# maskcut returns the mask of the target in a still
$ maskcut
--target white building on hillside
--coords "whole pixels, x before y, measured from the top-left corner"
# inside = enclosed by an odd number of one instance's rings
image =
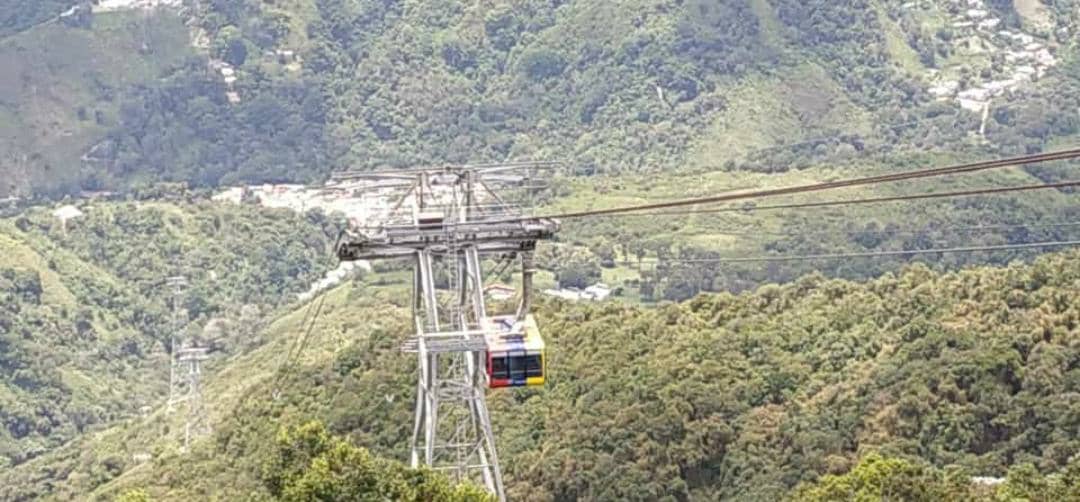
[[[572,301],[602,301],[607,299],[611,296],[612,292],[611,288],[607,285],[602,283],[597,283],[582,290],[575,288],[547,289],[543,291],[544,294]]]

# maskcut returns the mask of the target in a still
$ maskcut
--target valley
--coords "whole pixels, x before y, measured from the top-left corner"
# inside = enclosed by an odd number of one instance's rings
[[[388,220],[402,191],[396,182],[342,181],[335,174],[534,159],[555,163],[507,199],[526,215],[550,216],[837,181],[1076,148],[1080,143],[1080,6],[1073,1],[1001,0],[723,0],[413,2],[384,0],[49,0],[0,4],[0,139],[0,500],[289,500],[490,500],[490,493],[447,472],[409,468],[418,358],[399,349],[420,325],[412,315],[413,260],[337,261],[336,245]],[[1076,160],[1063,158],[971,173],[787,194],[729,203],[563,218],[558,233],[538,245],[533,269],[499,254],[480,257],[487,314],[513,314],[524,267],[535,272],[532,312],[545,342],[544,386],[485,390],[508,500],[1076,500],[1080,483],[1080,265]],[[184,448],[187,400],[168,410],[170,352],[205,348],[200,387],[211,432]],[[459,276],[435,260],[432,296],[449,310]],[[174,298],[169,277],[187,284]]]

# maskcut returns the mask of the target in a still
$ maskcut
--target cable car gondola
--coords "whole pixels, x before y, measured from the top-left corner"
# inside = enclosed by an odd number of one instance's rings
[[[487,341],[486,369],[489,388],[535,386],[542,386],[545,382],[545,345],[533,316],[529,314],[520,322],[512,315],[489,317],[486,321]]]

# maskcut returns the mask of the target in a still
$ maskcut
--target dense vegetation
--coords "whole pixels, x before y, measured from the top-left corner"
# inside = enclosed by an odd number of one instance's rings
[[[452,485],[443,476],[428,470],[409,469],[401,463],[375,457],[365,449],[356,447],[342,438],[330,435],[320,422],[310,422],[294,427],[282,428],[274,439],[272,448],[261,462],[260,480],[267,493],[267,500],[289,502],[358,500],[363,501],[440,502],[483,502],[494,499],[479,487],[469,484]],[[116,498],[117,502],[150,502],[155,500],[145,489],[129,490]]]
[[[1040,489],[1045,493],[1075,493],[1080,372],[1078,347],[1080,256],[1073,252],[1043,257],[1032,264],[937,274],[920,265],[862,284],[809,275],[789,285],[764,287],[753,293],[707,295],[657,308],[542,302],[537,311],[550,346],[548,387],[489,394],[510,495],[519,500],[773,499],[804,493],[826,499],[839,488],[873,495],[882,485],[867,485],[868,470],[884,470],[908,480],[922,480],[925,498],[960,485],[969,476],[1010,476],[1010,482],[990,490]],[[390,289],[384,294],[363,280],[331,292],[305,357],[280,386],[273,383],[274,371],[304,312],[299,310],[269,327],[267,344],[220,371],[210,390],[217,434],[186,458],[164,450],[151,465],[130,465],[123,453],[153,448],[162,418],[149,418],[41,460],[78,472],[95,469],[105,459],[117,460],[127,474],[99,488],[100,497],[140,487],[165,500],[265,490],[260,460],[273,456],[272,440],[281,425],[299,425],[313,418],[376,455],[398,457],[409,433],[413,361],[393,349],[408,328],[404,299]],[[49,478],[19,467],[0,481],[28,495]],[[75,475],[53,494],[86,493],[99,484]],[[866,456],[879,451],[887,460]]]
[[[26,29],[36,24],[53,19],[62,12],[71,6],[77,4],[79,0],[38,0],[31,2],[27,2],[20,0],[2,0],[0,4],[0,38]]]
[[[187,159],[162,175],[208,183],[226,180],[305,179],[330,167],[366,167],[527,156],[568,156],[587,171],[620,171],[676,167],[718,115],[726,119],[730,92],[746,77],[776,74],[793,87],[795,106],[806,129],[838,127],[839,116],[868,106],[917,108],[927,100],[917,85],[891,69],[874,10],[830,3],[776,2],[775,11],[756,9],[752,2],[642,1],[617,7],[603,2],[514,1],[481,8],[451,1],[437,8],[398,2],[316,1],[312,13],[266,8],[254,1],[214,4],[202,26],[218,37],[218,56],[240,68],[239,92],[246,100],[234,110],[224,105],[224,87],[194,83],[205,75],[201,67],[179,72],[187,77],[142,93],[117,131],[120,153],[136,164],[154,166],[164,144],[171,158]],[[288,71],[276,60],[256,56],[277,48],[296,49],[303,57],[303,72]],[[814,81],[786,77],[807,59],[820,60],[825,69]],[[837,86],[856,97],[849,112],[828,110]],[[162,138],[147,145],[138,140],[148,129]],[[176,95],[164,106],[150,93]],[[127,170],[121,161],[117,175],[123,177]]]
[[[244,182],[315,181],[334,169],[531,157],[565,158],[582,178],[558,179],[548,209],[591,207],[850,176],[982,156],[1031,152],[1070,142],[1080,131],[1080,63],[1073,38],[1075,2],[1054,2],[1044,41],[1056,41],[1060,65],[1028,91],[998,98],[987,121],[927,95],[923,74],[930,69],[995,75],[995,62],[954,54],[955,39],[944,26],[892,1],[704,0],[413,2],[371,0],[201,1],[198,9],[98,15],[77,26],[43,22],[74,2],[0,2],[0,94],[0,196],[120,189],[141,198],[161,198],[174,180],[204,187]],[[1080,439],[1079,254],[1066,252],[1029,265],[1007,264],[1036,250],[945,256],[891,274],[913,258],[769,264],[693,263],[745,253],[779,255],[901,250],[1076,239],[1076,194],[1058,190],[1025,196],[815,212],[741,212],[569,222],[559,241],[541,252],[542,281],[578,287],[605,280],[625,299],[659,303],[657,307],[540,303],[537,311],[551,345],[548,388],[490,394],[510,495],[515,499],[685,500],[867,497],[1060,499],[1077,492]],[[311,309],[290,302],[329,266],[327,248],[339,227],[333,216],[216,206],[190,199],[183,204],[135,201],[91,204],[86,215],[63,225],[42,209],[0,221],[0,499],[200,499],[212,496],[300,500],[358,492],[392,499],[475,499],[478,492],[380,458],[400,458],[411,420],[413,361],[394,350],[407,331],[403,273],[392,266],[333,291],[299,365],[282,364]],[[178,273],[191,279],[186,335],[213,347],[206,390],[216,434],[182,457],[175,442],[183,415],[160,410],[170,323],[163,278]],[[885,188],[873,195],[1072,178],[1060,163],[928,186]],[[206,32],[210,59],[189,46],[187,22]],[[1025,23],[1009,2],[990,2],[1011,28]],[[1009,477],[995,489],[966,482],[973,474]],[[1003,268],[941,272],[986,261]],[[222,67],[235,69],[236,83],[225,82]],[[755,149],[820,136],[786,148]]]
[[[867,153],[918,151],[968,143],[981,118],[930,98],[926,90],[927,71],[961,65],[977,73],[982,63],[954,55],[952,38],[931,34],[936,19],[924,19],[892,2],[865,0],[851,4],[822,1],[707,1],[637,0],[616,6],[600,1],[503,0],[484,5],[443,1],[436,7],[412,2],[315,0],[274,4],[253,0],[205,2],[185,12],[208,36],[209,68],[205,57],[183,56],[167,11],[140,20],[102,13],[87,27],[51,30],[47,43],[63,46],[66,39],[101,33],[119,18],[130,32],[113,32],[104,52],[128,50],[155,57],[150,74],[112,83],[113,70],[91,79],[76,71],[57,74],[89,99],[67,104],[71,110],[26,110],[0,121],[21,138],[17,124],[48,115],[91,117],[95,123],[66,141],[54,139],[79,155],[55,156],[38,140],[15,143],[30,166],[48,164],[59,176],[31,180],[35,191],[49,193],[126,188],[149,181],[180,180],[208,187],[222,183],[318,180],[333,169],[530,157],[567,158],[582,172],[652,172],[686,166],[772,172],[806,167],[823,160],[866,158]],[[997,100],[979,153],[1039,150],[1079,131],[1075,113],[1076,61],[1068,37],[1059,40],[1064,69],[1039,82],[1035,100],[1026,93]],[[1052,11],[1060,29],[1071,29],[1075,13],[1064,2]],[[1001,5],[997,14],[1019,26],[1011,7]],[[223,64],[236,71],[236,82],[226,82],[220,71]],[[755,149],[815,137],[787,148]],[[22,79],[47,80],[36,68]],[[29,33],[14,44],[39,44]],[[169,40],[146,40],[146,34],[164,33]],[[0,97],[15,98],[15,91],[0,88]],[[77,158],[94,148],[91,163]],[[20,7],[19,16],[38,16]]]
[[[638,11],[597,2],[561,5],[544,2],[518,2],[481,9],[450,1],[433,10],[426,5],[391,2],[317,1],[314,19],[302,18],[299,13],[263,12],[258,2],[221,3],[203,22],[206,29],[223,37],[221,58],[241,67],[240,93],[246,101],[235,110],[223,105],[225,95],[194,87],[202,68],[180,73],[195,76],[153,92],[178,96],[167,109],[145,94],[117,130],[119,153],[139,165],[157,165],[150,156],[163,155],[192,161],[172,162],[166,176],[216,184],[227,172],[246,180],[301,178],[331,167],[364,167],[549,154],[570,148],[583,152],[586,163],[641,163],[633,158],[648,148],[655,162],[686,147],[693,130],[707,124],[706,112],[722,106],[720,96],[698,97],[714,90],[720,74],[740,75],[753,65],[761,49],[756,21],[746,4],[735,2],[715,7],[703,1],[678,6],[667,2],[643,2]],[[287,43],[299,43],[305,70],[298,75],[255,55]],[[138,140],[149,122],[159,126],[149,129],[162,138],[147,145]],[[599,137],[573,148],[572,142],[591,129]],[[628,151],[614,145],[628,136],[641,144]],[[275,156],[296,150],[317,152],[320,157]],[[216,172],[204,174],[190,170],[206,164]],[[657,126],[670,130],[653,140]]]
[[[280,431],[276,439],[274,451],[263,464],[261,478],[271,495],[282,501],[336,500],[388,500],[411,502],[487,501],[492,498],[478,487],[466,484],[452,486],[441,476],[428,471],[417,471],[405,468],[401,463],[375,458],[367,451],[356,447],[341,438],[330,436],[321,423],[313,422],[297,427]]]
[[[86,215],[63,224],[43,209],[0,222],[0,374],[0,466],[18,465],[104,423],[135,415],[141,407],[157,405],[167,387],[167,354],[172,329],[169,291],[163,283],[166,276],[184,274],[192,284],[182,307],[192,320],[182,339],[197,337],[217,351],[232,352],[257,344],[261,317],[309,286],[327,267],[329,242],[337,233],[330,223],[312,212],[302,225],[286,212],[209,206],[181,208],[167,203],[131,203],[99,203],[84,207]]]
[[[114,150],[107,134],[117,123],[124,96],[143,85],[154,82],[194,53],[189,44],[188,30],[180,16],[170,10],[159,10],[150,15],[129,11],[96,16],[85,26],[70,26],[66,23],[47,23],[0,39],[0,67],[5,68],[0,78],[0,174],[0,198],[12,195],[24,197],[33,195],[55,197],[79,192],[82,187],[93,187],[101,167]],[[48,1],[18,1],[18,7],[3,8],[4,14],[23,13],[55,3]],[[131,184],[140,184],[139,177],[131,176]]]
[[[1051,501],[1080,501],[1080,457],[1076,457],[1062,472],[1043,477],[1030,463],[1011,468],[1003,483],[991,485],[984,481],[974,483],[963,469],[937,469],[901,459],[886,459],[874,453],[861,460],[849,473],[841,475],[826,475],[818,482],[801,487],[794,498],[808,502],[850,500],[897,500],[925,502],[946,500],[953,501],[1002,500]]]

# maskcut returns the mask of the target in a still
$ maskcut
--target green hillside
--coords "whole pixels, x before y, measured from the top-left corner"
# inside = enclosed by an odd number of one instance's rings
[[[96,189],[97,158],[110,150],[107,137],[121,119],[121,106],[124,94],[134,87],[151,84],[169,68],[193,54],[189,47],[187,30],[176,14],[165,10],[146,15],[132,12],[109,13],[95,16],[90,27],[72,27],[62,23],[46,24],[0,39],[0,65],[5,69],[0,78],[0,164],[5,180],[0,185],[0,195],[59,194],[76,192],[82,188]],[[81,160],[89,153],[92,160]]]
[[[323,228],[316,219],[301,225],[286,213],[237,208],[130,202],[84,204],[86,215],[63,224],[44,207],[0,222],[0,289],[3,299],[0,339],[0,463],[8,470],[79,436],[160,405],[167,393],[170,326],[169,296],[163,278],[183,273],[192,283],[184,308],[193,322],[183,339],[196,336],[223,353],[233,353],[259,343],[256,332],[260,317],[287,303],[326,270],[329,241],[337,232],[327,221]],[[198,331],[212,320],[225,332]]]
[[[229,141],[238,151],[223,151],[201,142],[170,141],[172,158],[198,157],[198,164],[174,166],[162,176],[191,178],[198,182],[302,178],[334,168],[356,168],[525,157],[566,158],[577,169],[588,171],[671,170],[703,155],[714,169],[742,150],[817,131],[873,132],[872,120],[901,107],[916,116],[927,100],[889,58],[875,14],[869,12],[864,20],[829,2],[679,2],[650,0],[625,2],[441,2],[438,8],[412,2],[286,2],[268,7],[257,2],[237,2],[206,17],[203,26],[216,36],[217,56],[238,66],[240,103],[234,111],[194,107],[198,96],[170,111],[144,105],[141,123],[162,121],[164,137],[190,138],[197,121],[227,124]],[[269,49],[297,51],[302,70],[254,55]],[[149,163],[163,153],[124,140],[122,148]],[[727,138],[727,124],[737,124],[742,141]],[[141,133],[122,128],[121,138]],[[873,74],[873,87],[863,74]]]
[[[2,0],[0,4],[0,17],[0,37],[8,37],[37,25],[55,20],[57,16],[71,6],[76,4],[77,0],[42,0],[28,3],[17,0]]]
[[[1075,167],[1067,163],[1051,163],[1035,169],[1014,168],[937,179],[835,190],[825,194],[778,197],[753,202],[691,208],[689,214],[657,215],[655,210],[644,214],[566,220],[557,243],[540,250],[538,264],[554,273],[573,272],[588,264],[593,282],[600,279],[624,290],[624,298],[633,301],[685,300],[702,291],[740,291],[764,284],[788,282],[815,271],[834,277],[863,280],[897,269],[912,260],[929,260],[934,267],[949,269],[972,264],[1006,264],[1012,260],[1032,257],[1046,250],[1021,250],[974,253],[817,260],[768,263],[723,263],[723,259],[852,253],[897,252],[923,249],[1006,245],[1080,239],[1080,212],[1075,191],[1069,188],[928,200],[811,208],[765,209],[769,206],[975,190],[990,187],[1038,185],[1046,180],[1075,179]],[[651,203],[751,189],[794,186],[918,169],[948,162],[962,162],[985,157],[959,147],[954,155],[907,155],[882,160],[882,167],[854,159],[813,165],[807,169],[783,173],[713,172],[658,176],[625,174],[565,180],[540,213],[558,213]],[[721,263],[694,262],[720,259]]]
[[[986,153],[1036,151],[1077,134],[1075,38],[1061,35],[1076,27],[1076,13],[1065,4],[1018,14],[1008,2],[990,2],[991,12],[1009,29],[1025,28],[1054,50],[1058,66],[1023,93],[996,98],[987,124],[952,101],[935,101],[929,91],[936,74],[969,84],[1008,76],[993,55],[967,52],[949,26],[961,11],[947,2],[930,2],[917,9],[894,1],[862,0],[853,4],[794,0],[729,0],[722,2],[657,0],[548,2],[535,0],[427,3],[387,1],[293,0],[273,3],[241,0],[203,3],[182,12],[191,33],[170,10],[94,15],[89,29],[54,24],[28,30],[2,43],[10,58],[24,58],[49,46],[26,67],[0,88],[0,102],[15,103],[0,118],[14,156],[2,166],[19,181],[14,188],[47,193],[123,188],[164,179],[210,186],[222,183],[321,180],[330,170],[535,157],[566,160],[576,172],[664,172],[683,168],[782,171],[855,155],[869,164],[881,162],[867,153],[942,151],[968,142]],[[100,144],[89,164],[76,158]],[[41,99],[43,90],[59,85],[52,99]],[[196,37],[207,49],[190,48]],[[226,80],[223,65],[236,80]]]
[[[764,287],[753,293],[709,295],[655,309],[542,302],[537,314],[549,344],[550,382],[544,389],[490,392],[489,397],[510,497],[516,500],[653,500],[667,496],[697,500],[789,497],[800,483],[846,472],[872,451],[909,463],[895,474],[919,472],[929,481],[943,467],[956,485],[957,476],[1026,476],[1055,473],[1077,458],[1077,378],[1078,257],[1075,252],[1042,257],[1033,264],[937,274],[920,265],[862,284],[809,276],[787,285]],[[157,413],[74,443],[13,470],[0,479],[17,497],[48,493],[57,500],[92,491],[103,499],[139,487],[160,501],[266,493],[260,468],[280,427],[316,419],[378,455],[399,459],[409,432],[414,361],[394,349],[409,329],[402,293],[379,289],[363,278],[328,293],[325,310],[298,365],[275,387],[276,372],[299,331],[305,307],[281,318],[267,328],[265,346],[218,363],[206,386],[216,435],[185,457],[175,454],[175,440],[162,435],[181,419]],[[829,481],[807,493],[828,493],[838,483],[856,483],[874,463],[848,478]],[[134,463],[132,453],[155,452],[152,462]],[[1077,490],[1075,472],[1063,478],[1072,494]],[[1045,489],[1062,485],[1055,479],[1042,482]],[[62,475],[43,475],[43,465]]]
[[[90,13],[96,1],[0,1],[0,201],[17,196],[0,217],[0,500],[336,500],[347,496],[395,500],[482,500],[481,491],[401,464],[412,423],[415,361],[397,350],[409,331],[409,263],[380,264],[310,302],[296,299],[335,265],[330,250],[343,225],[342,215],[212,203],[208,195],[230,184],[322,182],[331,171],[530,158],[564,160],[544,189],[520,201],[538,215],[845,179],[1080,145],[1080,13],[1074,1],[726,0],[445,0],[212,0],[167,7]],[[647,214],[564,220],[558,237],[537,251],[538,287],[613,285],[612,301],[587,305],[539,299],[535,311],[549,346],[547,387],[489,393],[508,496],[513,500],[1076,500],[1080,483],[1080,252],[1031,249],[753,262],[738,259],[885,252],[1080,240],[1080,206],[1075,188],[867,205],[773,209],[764,206],[1025,185],[1076,179],[1074,162],[1058,163],[764,200],[678,215]],[[204,389],[214,434],[181,452],[184,412],[164,409],[172,315],[166,276],[188,277],[183,337],[209,346]],[[63,224],[52,210],[70,203],[83,213]],[[999,485],[972,484],[972,476],[1004,477]],[[514,270],[490,280],[514,282]]]

